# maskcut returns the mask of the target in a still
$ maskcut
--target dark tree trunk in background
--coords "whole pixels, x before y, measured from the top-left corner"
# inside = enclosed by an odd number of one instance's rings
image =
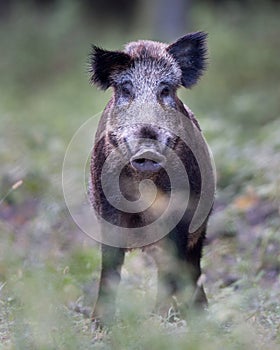
[[[155,38],[167,42],[172,41],[185,34],[191,29],[190,18],[190,14],[191,0],[154,0],[154,30]]]
[[[0,17],[1,19],[7,17],[10,13],[12,6],[12,1],[10,0],[11,1],[4,0],[0,0]]]
[[[132,29],[137,15],[137,11],[140,1],[138,0],[83,0],[83,7],[85,15],[90,17],[100,25],[105,27],[117,25],[120,28],[126,31]]]

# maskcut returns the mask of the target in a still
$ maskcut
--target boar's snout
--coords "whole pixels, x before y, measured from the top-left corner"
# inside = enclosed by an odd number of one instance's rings
[[[130,158],[130,163],[132,167],[136,170],[140,172],[157,172],[164,166],[166,162],[166,158],[161,154],[154,150],[148,149],[142,149]]]

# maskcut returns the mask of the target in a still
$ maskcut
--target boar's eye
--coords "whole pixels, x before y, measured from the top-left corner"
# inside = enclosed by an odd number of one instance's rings
[[[172,102],[174,93],[174,89],[171,88],[173,87],[168,84],[164,83],[163,83],[161,84],[160,84],[158,92],[158,98],[163,102],[169,104]]]
[[[166,85],[165,83],[160,85],[159,94],[159,98],[161,99],[165,99],[171,97],[172,97],[172,91],[173,91],[171,86],[167,84]]]
[[[165,97],[169,95],[170,95],[170,87],[169,86],[165,86],[161,91],[160,93],[161,97]]]
[[[123,82],[119,87],[121,95],[125,98],[131,98],[133,95],[133,87],[131,82],[127,81],[128,82]]]

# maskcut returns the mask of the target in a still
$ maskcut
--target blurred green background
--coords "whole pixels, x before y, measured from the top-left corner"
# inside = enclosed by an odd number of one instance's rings
[[[0,295],[0,349],[170,349],[280,349],[280,228],[279,209],[280,187],[280,20],[280,1],[193,1],[189,0],[117,1],[10,0],[0,2]],[[87,61],[91,43],[109,49],[120,49],[128,41],[140,39],[172,41],[188,31],[206,30],[209,34],[209,69],[197,86],[190,90],[180,90],[179,95],[197,116],[215,158],[218,184],[215,210],[212,216],[203,261],[210,312],[193,327],[180,321],[172,324],[155,316],[147,318],[155,292],[155,273],[153,263],[138,252],[131,252],[127,258],[118,302],[123,313],[109,334],[92,331],[88,316],[96,296],[100,259],[98,246],[75,227],[64,202],[61,181],[62,163],[67,146],[75,131],[91,116],[102,111],[112,92],[101,92],[88,84]],[[17,189],[12,187],[20,180],[24,182]]]

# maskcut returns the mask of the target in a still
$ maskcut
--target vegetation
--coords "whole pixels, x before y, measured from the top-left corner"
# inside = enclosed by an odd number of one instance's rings
[[[276,5],[258,3],[244,8],[234,2],[219,7],[192,5],[192,29],[209,31],[209,70],[199,85],[190,91],[181,91],[180,95],[196,114],[213,152],[217,168],[218,184],[216,204],[209,228],[209,233],[203,261],[210,310],[202,317],[193,316],[185,322],[175,318],[175,322],[149,315],[155,295],[155,269],[151,260],[140,252],[131,252],[125,265],[118,303],[120,311],[116,323],[111,330],[98,332],[92,329],[88,315],[95,298],[99,272],[99,252],[97,244],[79,231],[68,212],[64,201],[61,183],[61,169],[66,148],[73,134],[89,117],[101,111],[111,92],[102,93],[89,86],[86,68],[86,58],[92,43],[109,48],[120,48],[125,42],[139,38],[152,38],[147,25],[139,19],[140,26],[124,35],[114,27],[104,30],[82,19],[73,1],[68,3],[58,2],[54,8],[44,13],[20,6],[15,7],[9,20],[2,20],[0,24],[0,119],[0,349],[205,349],[278,349],[280,344],[280,226],[279,209],[280,187],[280,123],[279,48],[280,23]]]

